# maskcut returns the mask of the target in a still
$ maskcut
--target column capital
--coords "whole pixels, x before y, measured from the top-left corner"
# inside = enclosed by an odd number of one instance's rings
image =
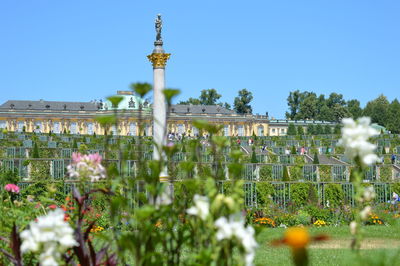
[[[166,63],[168,60],[171,54],[167,53],[152,53],[152,54],[147,56],[147,57],[151,63],[152,61],[153,68],[165,68]]]

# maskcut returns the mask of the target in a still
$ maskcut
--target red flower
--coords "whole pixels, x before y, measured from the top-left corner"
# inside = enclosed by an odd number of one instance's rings
[[[47,206],[51,209],[56,209],[57,207],[57,205],[54,204]]]

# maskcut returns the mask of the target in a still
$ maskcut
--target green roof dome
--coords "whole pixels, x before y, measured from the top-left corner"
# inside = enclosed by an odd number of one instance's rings
[[[140,106],[141,105],[142,105],[142,109],[150,109],[151,107],[150,103],[148,101],[141,98],[130,91],[118,91],[116,95],[117,96],[122,97],[122,101],[119,104],[117,110],[138,110]],[[107,98],[101,108],[103,110],[112,110],[115,108],[112,108],[112,104]]]

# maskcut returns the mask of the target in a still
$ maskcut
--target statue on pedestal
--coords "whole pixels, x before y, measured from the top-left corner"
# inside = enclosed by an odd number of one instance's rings
[[[161,32],[162,30],[162,23],[161,14],[158,14],[156,19],[155,22],[155,27],[157,35],[156,36],[156,41],[158,42],[162,42]]]

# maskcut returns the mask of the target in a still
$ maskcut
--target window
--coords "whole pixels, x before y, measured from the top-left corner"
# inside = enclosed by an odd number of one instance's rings
[[[117,135],[117,129],[115,125],[112,125],[111,128],[112,135],[115,135],[113,136]]]
[[[18,123],[18,127],[17,131],[20,132],[22,132],[24,127],[24,123],[25,122],[21,121],[19,122]]]
[[[5,129],[6,127],[6,121],[0,121],[0,129]]]
[[[60,122],[54,122],[53,125],[53,132],[57,134],[61,133],[60,132]]]
[[[244,136],[244,130],[243,125],[239,125],[238,128],[238,136]]]
[[[272,133],[275,133],[275,128],[273,128],[272,131]]]
[[[178,127],[178,132],[176,133],[180,134],[183,134],[184,133],[184,129],[183,124],[179,124],[177,125]]]
[[[226,125],[224,127],[224,136],[229,136],[229,127],[230,126]]]
[[[195,127],[192,127],[193,135],[195,136],[199,134],[199,130]]]
[[[283,128],[281,128],[281,133],[285,133],[285,129]]]
[[[136,133],[136,123],[130,123],[129,126],[129,135],[134,136],[138,135]]]
[[[71,122],[70,127],[70,133],[73,134],[77,134],[77,123],[75,122]]]
[[[87,123],[87,134],[92,135],[94,131],[93,123]]]
[[[259,136],[263,136],[264,130],[263,126],[259,126],[258,129],[257,135]]]
[[[150,126],[149,125],[145,125],[145,136],[150,136]]]
[[[34,132],[37,133],[41,133],[42,131],[42,122],[38,121],[33,125],[35,125]]]

